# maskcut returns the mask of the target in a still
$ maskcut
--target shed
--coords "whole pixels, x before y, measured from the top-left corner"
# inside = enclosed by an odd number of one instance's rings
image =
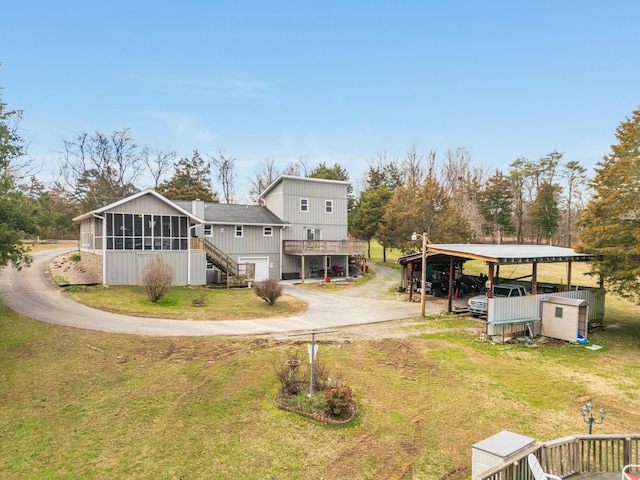
[[[473,445],[472,446],[472,479],[475,479],[477,475],[489,469],[506,461],[526,448],[532,446],[536,439],[504,430],[492,436]]]
[[[579,332],[586,340],[588,329],[588,303],[584,299],[568,298],[554,296],[545,298],[542,302],[542,312],[541,316],[542,324],[542,335],[549,337],[568,341],[572,342],[576,342]]]

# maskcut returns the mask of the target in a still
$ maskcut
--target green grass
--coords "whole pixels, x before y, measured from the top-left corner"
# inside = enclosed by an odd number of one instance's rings
[[[441,315],[415,320],[408,330],[416,336],[362,341],[342,332],[322,338],[319,353],[334,379],[342,371],[344,383],[352,389],[361,409],[357,421],[336,429],[276,408],[271,401],[280,388],[271,362],[293,350],[306,357],[305,340],[265,337],[155,337],[116,335],[44,324],[0,308],[0,478],[15,479],[137,478],[144,479],[212,478],[217,479],[395,478],[464,479],[470,476],[471,445],[504,429],[544,441],[575,433],[587,433],[579,408],[590,397],[596,406],[608,408],[605,423],[594,428],[596,433],[636,432],[640,398],[640,308],[617,298],[607,299],[607,330],[589,335],[590,341],[605,347],[597,352],[558,342],[532,349],[519,345],[496,345],[478,340],[484,324],[478,320]]]
[[[303,301],[287,296],[281,296],[273,306],[269,305],[257,296],[253,289],[218,289],[214,290],[202,288],[174,287],[156,303],[150,301],[142,287],[108,287],[101,286],[92,286],[82,290],[66,289],[69,296],[75,300],[88,306],[117,313],[123,313],[140,316],[176,319],[205,320],[219,320],[252,319],[296,315],[304,312],[305,306]],[[205,300],[206,306],[194,306],[193,301]]]

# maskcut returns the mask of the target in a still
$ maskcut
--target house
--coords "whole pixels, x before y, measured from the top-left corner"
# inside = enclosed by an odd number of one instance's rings
[[[202,285],[207,283],[207,269],[218,272],[221,280],[250,280],[307,278],[316,275],[332,276],[349,275],[349,257],[364,260],[365,242],[348,239],[347,208],[347,182],[331,180],[281,176],[261,194],[259,205],[239,205],[212,203],[200,201],[172,201],[149,189],[74,218],[80,225],[80,248],[84,261],[94,265],[104,285],[140,285],[143,268],[152,260],[160,257],[173,268],[175,285]]]

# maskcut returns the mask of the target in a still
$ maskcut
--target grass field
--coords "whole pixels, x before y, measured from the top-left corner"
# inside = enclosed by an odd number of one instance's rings
[[[271,401],[280,387],[272,364],[283,362],[293,351],[306,356],[306,340],[285,336],[205,337],[150,337],[107,334],[40,323],[0,308],[0,479],[308,479],[467,479],[471,472],[471,445],[504,429],[544,441],[588,430],[579,413],[586,399],[608,411],[605,423],[594,427],[596,433],[639,432],[640,392],[640,307],[611,296],[607,298],[606,330],[592,333],[588,340],[604,348],[595,351],[557,341],[532,349],[522,345],[496,345],[478,340],[484,321],[443,315],[390,324],[387,338],[363,339],[347,328],[320,338],[319,358],[328,365],[331,378],[340,378],[353,390],[361,411],[347,426],[330,427],[276,408]],[[562,269],[544,273],[551,279],[563,275]]]
[[[587,431],[578,411],[585,400],[592,398],[596,407],[606,406],[608,414],[604,424],[594,427],[598,433],[637,432],[640,406],[639,308],[611,298],[607,306],[607,330],[590,335],[591,342],[604,346],[599,352],[561,343],[531,349],[518,345],[494,345],[477,341],[482,321],[440,316],[398,327],[399,338],[356,340],[346,331],[322,339],[319,356],[353,389],[362,411],[347,427],[329,427],[275,408],[271,402],[279,387],[271,362],[285,359],[290,348],[306,351],[305,341],[268,337],[209,338],[161,338],[105,334],[39,323],[0,308],[0,479],[69,478],[215,479],[314,478],[464,479],[470,475],[471,444],[505,429],[544,440]]]

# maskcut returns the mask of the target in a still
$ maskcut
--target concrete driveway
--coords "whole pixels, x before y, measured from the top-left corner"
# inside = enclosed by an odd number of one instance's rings
[[[33,319],[54,324],[114,333],[162,336],[198,336],[264,334],[324,329],[381,322],[419,316],[419,304],[376,299],[368,295],[358,296],[352,291],[347,295],[318,293],[288,285],[284,286],[284,293],[304,300],[309,306],[303,315],[292,317],[273,318],[260,320],[208,321],[194,321],[148,318],[108,313],[81,305],[69,299],[63,291],[49,280],[46,271],[49,262],[58,256],[67,253],[70,249],[55,249],[34,254],[33,266],[18,271],[10,267],[0,271],[0,300],[11,309]],[[374,280],[361,289],[369,291],[385,287]],[[381,279],[391,277],[382,275]]]

